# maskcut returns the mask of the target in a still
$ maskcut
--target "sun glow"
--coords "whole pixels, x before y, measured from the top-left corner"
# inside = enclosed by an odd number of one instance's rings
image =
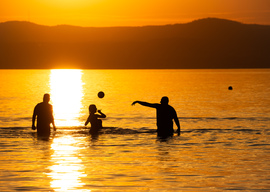
[[[49,0],[51,1],[46,0],[45,2],[44,0],[44,3],[49,4],[52,6],[60,7],[65,8],[74,8],[78,7],[76,8],[87,6],[87,5],[95,3],[95,2],[99,0],[90,0],[92,1],[86,0]]]
[[[101,1],[101,0],[67,0],[42,0],[44,5],[53,9],[64,10],[74,10],[78,11],[85,8],[90,6],[90,7],[95,4]]]
[[[81,124],[79,120],[80,114],[82,107],[83,87],[83,83],[81,78],[82,74],[81,70],[51,70],[50,80],[51,94],[51,99],[54,111],[55,123],[57,127],[66,126],[77,126]]]

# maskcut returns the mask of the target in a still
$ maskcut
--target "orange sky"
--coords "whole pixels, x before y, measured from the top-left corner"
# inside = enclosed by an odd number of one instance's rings
[[[209,17],[214,17],[234,20],[246,23],[266,24],[270,26],[270,0],[0,0],[0,22],[15,20],[28,21],[45,25],[55,25],[64,24],[82,26],[131,26],[158,25],[190,22],[194,20]]]

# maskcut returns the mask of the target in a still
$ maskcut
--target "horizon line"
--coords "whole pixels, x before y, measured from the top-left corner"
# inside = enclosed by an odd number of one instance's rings
[[[12,22],[22,22],[29,23],[42,26],[54,27],[61,26],[82,27],[80,28],[102,28],[127,27],[131,27],[129,28],[136,27],[142,27],[167,26],[183,24],[187,24],[202,20],[211,19],[215,19],[219,20],[230,21],[242,24],[249,25],[255,25],[266,26],[270,26],[270,24],[265,24],[251,23],[247,23],[231,19],[222,18],[216,17],[204,17],[202,18],[194,19],[188,22],[182,23],[179,22],[175,23],[159,24],[155,24],[137,25],[125,25],[99,26],[84,26],[69,24],[60,24],[52,25],[40,24],[32,21],[24,20],[9,20],[1,22],[0,23],[0,24]]]

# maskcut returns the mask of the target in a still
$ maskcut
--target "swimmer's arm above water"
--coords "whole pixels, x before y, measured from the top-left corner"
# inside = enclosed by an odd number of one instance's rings
[[[139,104],[143,106],[149,107],[156,108],[158,104],[145,102],[143,101],[134,101],[132,104],[132,106],[138,103]]]
[[[97,116],[100,118],[106,118],[106,115],[105,114],[100,111],[102,110],[98,110],[98,113],[101,114]]]

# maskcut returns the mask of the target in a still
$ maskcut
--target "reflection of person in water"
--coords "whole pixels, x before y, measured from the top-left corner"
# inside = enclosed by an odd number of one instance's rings
[[[96,105],[92,104],[89,107],[89,116],[86,121],[85,123],[85,127],[90,121],[91,126],[90,133],[94,134],[99,132],[98,131],[102,128],[102,120],[98,118],[106,118],[106,115],[101,112],[101,110],[99,110],[97,111]],[[98,112],[99,114],[95,113]]]
[[[50,134],[50,124],[52,124],[55,132],[56,130],[56,128],[54,122],[53,112],[53,108],[51,104],[49,104],[50,99],[50,95],[48,94],[44,94],[43,101],[44,102],[39,103],[35,106],[32,118],[32,129],[34,130],[37,128],[37,132],[38,136],[49,136]],[[37,116],[37,127],[35,125],[35,120]]]
[[[137,103],[144,106],[154,108],[156,109],[157,121],[157,130],[158,136],[162,137],[173,136],[174,131],[173,128],[173,119],[178,128],[177,131],[178,135],[180,135],[180,124],[178,119],[177,114],[174,108],[168,104],[170,102],[169,101],[168,97],[162,97],[160,104],[156,103],[151,103],[140,101],[135,101],[131,104],[134,105]]]

